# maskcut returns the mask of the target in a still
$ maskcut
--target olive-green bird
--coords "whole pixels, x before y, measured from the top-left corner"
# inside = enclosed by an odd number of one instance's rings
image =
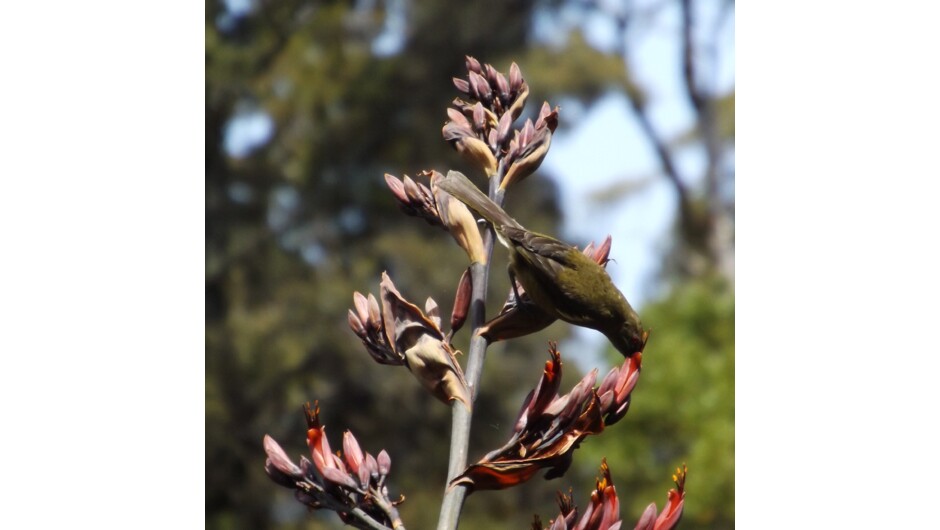
[[[437,182],[437,186],[460,200],[491,223],[500,242],[509,249],[510,258],[509,273],[523,286],[533,303],[548,313],[566,322],[600,331],[607,337],[616,349],[626,356],[642,351],[646,337],[639,318],[624,296],[615,286],[604,268],[577,248],[545,235],[527,230],[482,192],[465,175],[451,170],[446,177]]]

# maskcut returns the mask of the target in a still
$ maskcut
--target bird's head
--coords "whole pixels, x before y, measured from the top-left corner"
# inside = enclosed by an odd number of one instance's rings
[[[644,331],[638,326],[634,322],[626,321],[619,327],[615,333],[607,334],[608,338],[614,347],[627,358],[638,352],[642,352],[649,336],[649,331]]]

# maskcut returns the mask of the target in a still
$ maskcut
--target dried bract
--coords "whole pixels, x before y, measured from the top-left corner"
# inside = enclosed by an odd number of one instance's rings
[[[461,368],[456,361],[455,352],[446,340],[444,334],[436,322],[429,318],[415,305],[405,300],[395,287],[388,275],[383,272],[381,285],[382,313],[385,330],[392,348],[405,359],[405,364],[421,383],[436,397],[447,404],[454,400],[459,401],[469,408],[471,401],[468,388]]]
[[[429,298],[425,305],[426,312],[402,297],[387,274],[383,272],[380,288],[381,308],[371,293],[367,298],[358,292],[354,293],[355,311],[349,310],[348,317],[350,327],[360,338],[373,359],[382,364],[395,365],[405,365],[430,392],[446,404],[459,401],[469,408],[471,402],[468,388],[461,369],[455,358],[456,353],[440,328],[441,322],[439,307],[435,301]]]
[[[471,268],[467,268],[461,276],[456,290],[450,325],[452,334],[459,330],[465,322],[469,312],[472,295]]]

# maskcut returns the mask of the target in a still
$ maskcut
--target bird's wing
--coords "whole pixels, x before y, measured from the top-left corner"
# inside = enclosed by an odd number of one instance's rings
[[[522,227],[498,205],[485,194],[462,173],[455,171],[449,171],[447,176],[436,181],[431,184],[452,195],[472,209],[476,211],[494,226],[509,226],[519,228]]]
[[[593,328],[600,321],[611,318],[613,310],[603,297],[603,293],[617,292],[603,268],[576,248],[548,236],[510,227],[502,227],[503,236],[513,244],[517,256],[531,265],[516,273],[530,281],[534,285],[524,285],[532,298],[545,297],[544,303],[551,307],[555,315],[565,321]]]
[[[580,254],[578,250],[567,244],[548,236],[536,233],[523,229],[506,226],[502,228],[503,234],[513,245],[523,258],[539,269],[553,272],[557,274],[566,268],[577,267],[577,264],[572,262],[572,250]]]

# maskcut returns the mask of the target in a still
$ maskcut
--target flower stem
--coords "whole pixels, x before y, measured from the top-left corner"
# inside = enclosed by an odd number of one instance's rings
[[[469,315],[471,339],[465,372],[465,377],[469,387],[472,403],[476,400],[488,343],[486,339],[476,334],[477,329],[485,323],[485,310],[488,276],[495,238],[491,226],[484,235],[484,248],[487,259],[485,264],[475,263],[471,264],[471,284],[472,294]],[[452,407],[452,434],[447,479],[447,485],[466,468],[472,414],[472,410],[455,403]],[[456,530],[462,505],[467,493],[467,486],[460,485],[452,487],[446,485],[437,530]],[[499,171],[489,179],[489,197],[501,205],[503,201],[503,194],[499,189],[499,183],[504,172],[504,164],[500,160]]]

